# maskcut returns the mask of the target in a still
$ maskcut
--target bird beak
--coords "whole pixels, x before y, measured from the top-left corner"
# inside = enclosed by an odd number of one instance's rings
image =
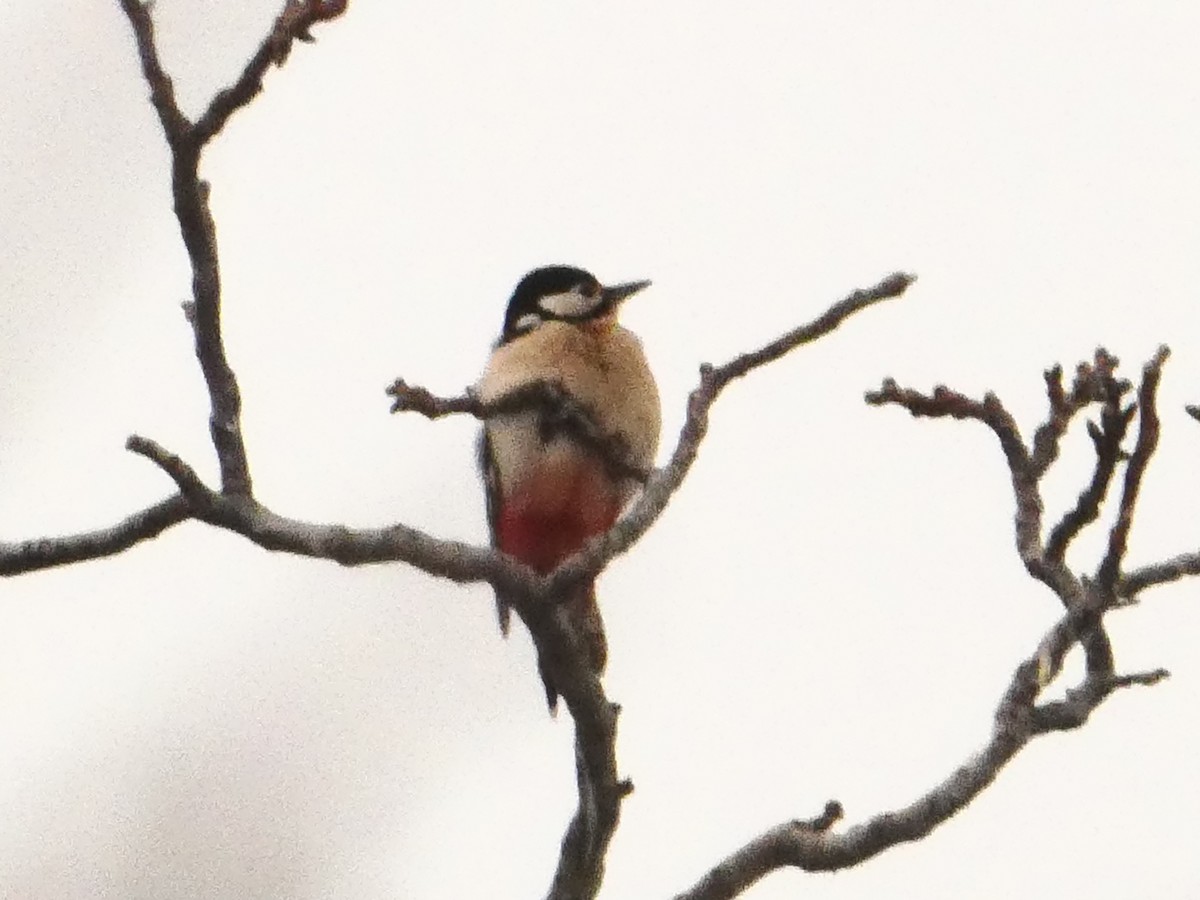
[[[603,306],[608,309],[613,309],[630,296],[650,286],[652,282],[648,280],[641,280],[602,288]]]

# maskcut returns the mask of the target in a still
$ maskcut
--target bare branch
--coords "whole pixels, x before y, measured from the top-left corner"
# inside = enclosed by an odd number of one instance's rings
[[[1077,409],[1075,405],[1069,402],[1062,385],[1062,366],[1056,365],[1044,372],[1050,411],[1049,419],[1035,432],[1032,444],[1033,448],[1032,459],[1035,470],[1044,472],[1057,459],[1060,441]]]
[[[215,133],[211,123],[203,128],[190,125],[176,107],[170,80],[159,63],[154,40],[152,20],[147,6],[137,0],[120,0],[132,27],[154,104],[160,118],[172,157],[172,189],[175,211],[193,273],[193,300],[187,311],[195,336],[196,353],[205,378],[211,402],[210,431],[220,466],[223,492],[249,496],[252,490],[246,453],[240,429],[240,395],[234,374],[226,358],[220,330],[220,276],[215,228],[209,205],[209,185],[198,177],[199,158],[207,140]]]
[[[0,542],[0,576],[13,576],[47,568],[115,555],[141,542],[155,537],[170,527],[190,518],[187,502],[178,494],[137,512],[109,527],[72,535],[39,538],[13,543]]]
[[[311,27],[318,22],[338,18],[347,8],[347,0],[286,0],[284,7],[276,19],[271,31],[248,62],[236,82],[216,95],[205,112],[196,122],[193,138],[200,145],[206,144],[221,131],[231,116],[238,110],[249,104],[263,89],[263,78],[271,65],[281,66],[287,59],[295,41],[312,42]]]
[[[1066,653],[1076,642],[1100,628],[1101,613],[1081,608],[1072,609],[1045,635],[1034,654],[1018,666],[997,709],[992,735],[984,747],[937,786],[905,808],[878,814],[865,822],[837,834],[826,828],[806,827],[806,823],[784,823],[749,842],[709,871],[694,887],[676,896],[675,900],[730,900],[767,874],[788,866],[810,871],[833,871],[856,865],[896,845],[921,839],[962,809],[994,781],[1001,769],[1037,735],[1078,727],[1116,689],[1132,685],[1151,685],[1167,676],[1163,670],[1108,678],[1086,691],[1079,691],[1066,703],[1035,706],[1036,699],[1047,683],[1046,670],[1059,671]]]
[[[469,390],[460,396],[449,398],[437,397],[424,387],[410,385],[401,378],[397,378],[387,389],[386,393],[394,398],[390,412],[416,412],[429,419],[435,419],[454,414],[468,414],[481,419],[485,417],[482,405],[476,396]]]
[[[1061,598],[1066,605],[1083,600],[1083,587],[1063,567],[1050,564],[1046,558],[1041,539],[1043,502],[1038,487],[1039,472],[1025,447],[1016,422],[994,394],[988,393],[982,401],[971,399],[944,386],[936,386],[932,395],[927,396],[911,389],[901,389],[893,379],[887,378],[878,391],[865,393],[865,401],[872,405],[894,404],[906,408],[914,417],[969,419],[979,421],[990,428],[999,441],[1009,468],[1016,504],[1014,523],[1016,545],[1023,563],[1030,574],[1044,583]]]
[[[1151,670],[1112,677],[1112,688],[1117,689],[1138,686],[1153,686],[1170,677],[1171,672],[1162,668]]]
[[[1125,574],[1118,579],[1115,590],[1121,598],[1134,598],[1146,588],[1179,580],[1184,577],[1200,575],[1200,551],[1179,555],[1171,559],[1141,567]]]
[[[1116,690],[1136,686],[1152,686],[1169,677],[1169,672],[1162,668],[1151,671],[1124,675],[1088,676],[1078,687],[1068,690],[1065,699],[1041,704],[1034,708],[1034,723],[1036,733],[1071,730],[1080,728],[1087,723],[1091,714],[1107,696]]]
[[[1065,513],[1059,522],[1053,529],[1047,542],[1046,555],[1048,559],[1061,562],[1071,541],[1088,525],[1097,519],[1117,465],[1122,458],[1121,444],[1135,408],[1130,406],[1110,416],[1107,409],[1103,417],[1104,425],[1096,426],[1089,422],[1089,433],[1093,440],[1097,458],[1090,483],[1080,494],[1074,507]]]
[[[694,887],[675,900],[728,900],[773,870],[789,865],[811,871],[839,869],[854,865],[898,843],[920,839],[966,805],[995,779],[1001,768],[1037,735],[1080,727],[1113,691],[1130,686],[1156,684],[1168,675],[1164,669],[1118,676],[1113,670],[1112,648],[1103,623],[1104,614],[1117,604],[1112,584],[1120,567],[1141,479],[1154,449],[1159,427],[1153,404],[1160,370],[1166,355],[1164,347],[1145,368],[1139,393],[1141,414],[1138,443],[1129,464],[1119,517],[1095,582],[1076,576],[1063,563],[1064,548],[1085,524],[1093,520],[1120,454],[1120,444],[1133,410],[1120,408],[1120,398],[1129,385],[1114,378],[1115,358],[1098,350],[1093,366],[1081,365],[1070,396],[1063,390],[1058,367],[1046,373],[1050,415],[1035,435],[1031,452],[1026,450],[1012,417],[992,394],[979,402],[940,386],[930,397],[885,381],[881,390],[866,395],[869,404],[897,403],[917,416],[967,418],[983,422],[998,436],[1010,469],[1018,510],[1015,523],[1018,549],[1030,573],[1055,591],[1066,608],[1065,616],[1045,635],[1034,653],[1017,668],[996,713],[994,730],[988,745],[941,784],[905,809],[882,814],[839,834],[784,824],[753,840],[714,868]],[[1040,479],[1057,456],[1059,442],[1076,412],[1094,401],[1103,403],[1102,426],[1093,432],[1098,458],[1096,472],[1076,506],[1055,529],[1048,548],[1040,541]],[[1087,654],[1086,677],[1061,700],[1037,704],[1038,695],[1060,674],[1067,651],[1079,642]],[[1127,577],[1120,585],[1122,591],[1200,571],[1199,555],[1135,573],[1137,583]]]
[[[464,395],[450,398],[437,397],[423,387],[413,386],[398,378],[386,391],[394,399],[391,412],[417,412],[429,419],[437,419],[448,415],[465,413],[481,420],[524,412],[540,413],[542,428],[549,432],[566,432],[578,443],[592,450],[616,480],[632,480],[644,485],[652,472],[631,463],[629,449],[620,437],[606,434],[598,426],[594,412],[584,407],[559,384],[554,382],[537,382],[525,385],[485,405],[469,389]]]
[[[376,529],[358,529],[300,521],[279,515],[248,498],[224,494],[207,487],[191,466],[156,442],[134,435],[127,442],[128,449],[151,460],[170,477],[187,498],[194,518],[243,536],[265,549],[330,560],[348,566],[404,561],[428,573],[460,583],[488,581],[514,592],[528,591],[536,593],[544,580],[532,571],[489,549],[435,538],[419,530],[400,525]]]
[[[220,466],[222,490],[227,494],[250,496],[253,488],[240,423],[241,399],[236,377],[226,357],[221,332],[221,289],[216,234],[210,210],[208,184],[197,178],[198,157],[176,153],[173,158],[175,209],[192,267],[194,304],[189,319],[193,327],[196,354],[203,372],[211,402],[210,433]]]
[[[901,389],[894,380],[885,379],[879,391],[865,393],[865,401],[871,405],[895,404],[904,407],[915,417],[973,419],[987,425],[997,437],[1012,469],[1021,471],[1026,478],[1026,470],[1031,468],[1032,462],[1025,448],[1016,422],[994,394],[988,393],[982,401],[974,400],[941,385],[935,387],[932,395],[927,396],[911,389]]]
[[[1134,451],[1127,467],[1117,522],[1111,530],[1108,549],[1096,573],[1096,582],[1107,598],[1115,597],[1115,587],[1125,553],[1141,483],[1147,466],[1157,446],[1160,426],[1156,408],[1156,394],[1162,367],[1169,355],[1169,349],[1163,345],[1144,367],[1142,382],[1139,391],[1139,431]]]
[[[221,285],[216,233],[209,204],[209,185],[197,175],[202,151],[235,112],[249,103],[262,89],[262,78],[271,64],[283,64],[295,40],[311,41],[310,27],[318,22],[336,18],[344,12],[348,0],[287,0],[271,30],[234,84],[218,93],[194,126],[178,109],[170,79],[159,62],[149,5],[137,0],[120,0],[133,30],[145,76],[171,152],[174,207],[193,273],[193,300],[186,308],[194,333],[196,350],[211,401],[210,432],[220,467],[222,492],[249,498],[253,490],[240,422],[241,399],[236,377],[227,359],[221,333]]]
[[[1114,373],[1119,361],[1103,348],[1098,348],[1091,363],[1083,362],[1078,365],[1070,394],[1065,393],[1062,384],[1062,367],[1057,365],[1044,373],[1050,410],[1048,418],[1036,431],[1032,443],[1031,457],[1035,472],[1043,474],[1058,457],[1059,442],[1076,414],[1090,404],[1099,402],[1106,403],[1114,400],[1129,390],[1129,382],[1115,378]]]
[[[840,802],[830,800],[820,815],[809,820],[796,820],[779,825],[750,842],[718,864],[690,891],[677,896],[674,900],[724,900],[738,896],[768,873],[786,865],[789,848],[795,844],[807,841],[817,842],[844,816]]]
[[[1116,358],[1099,348],[1092,363],[1079,365],[1070,396],[1061,389],[1061,370],[1056,367],[1045,374],[1051,415],[1035,436],[1032,454],[1026,451],[1013,420],[993,394],[980,403],[939,386],[930,398],[886,380],[881,390],[867,395],[869,404],[895,403],[920,416],[949,416],[976,419],[988,425],[998,435],[1010,469],[1017,506],[1015,524],[1017,549],[1029,573],[1053,590],[1068,610],[1079,608],[1108,609],[1117,601],[1115,590],[1142,475],[1155,447],[1159,428],[1153,400],[1167,348],[1162,348],[1145,368],[1139,394],[1142,411],[1137,447],[1128,469],[1118,522],[1110,534],[1109,549],[1092,581],[1071,572],[1064,563],[1066,547],[1085,525],[1095,520],[1118,461],[1124,457],[1119,445],[1137,408],[1120,406],[1120,398],[1131,389],[1128,382],[1115,378]],[[1090,482],[1075,505],[1052,530],[1047,546],[1041,542],[1041,517],[1043,506],[1039,481],[1057,454],[1058,442],[1073,414],[1094,401],[1102,404],[1101,425],[1088,428],[1097,449],[1097,463]],[[1115,663],[1110,639],[1099,622],[1080,638],[1086,653],[1086,679],[1080,690],[1086,693],[1107,692]]]
[[[1135,405],[1121,406],[1121,398],[1131,389],[1128,381],[1116,379],[1114,372],[1119,361],[1101,348],[1096,351],[1094,365],[1081,364],[1078,368],[1070,405],[1075,412],[1094,402],[1102,403],[1100,425],[1088,421],[1088,432],[1093,442],[1097,458],[1090,483],[1079,496],[1075,506],[1065,514],[1051,532],[1046,549],[1047,559],[1061,562],[1071,541],[1088,525],[1097,519],[1118,462],[1125,458],[1121,445],[1136,409]]]
[[[184,498],[194,507],[203,508],[211,505],[210,498],[211,493],[195,471],[177,455],[171,453],[154,441],[134,434],[128,438],[126,444],[127,449],[152,461],[172,478]]]
[[[132,26],[144,77],[151,90],[151,101],[158,115],[165,135],[169,144],[174,147],[187,141],[192,125],[178,107],[172,81],[163,69],[159,59],[154,37],[154,28],[149,5],[141,0],[120,0],[122,8]]]
[[[346,8],[346,0],[288,0],[273,29],[233,87],[221,92],[194,126],[179,107],[172,81],[159,59],[150,4],[141,0],[118,0],[133,32],[142,72],[172,156],[172,185],[176,213],[193,272],[193,300],[185,307],[196,337],[196,351],[208,385],[212,406],[210,426],[221,469],[223,491],[249,497],[251,484],[240,428],[240,398],[235,377],[226,359],[220,329],[220,283],[215,230],[208,203],[208,184],[198,178],[199,157],[205,144],[217,133],[234,110],[246,104],[261,88],[261,76],[270,62],[282,63],[294,40],[312,40],[308,29],[317,22],[337,17]],[[72,535],[0,544],[0,575],[12,575],[116,554],[192,516],[184,496],[175,496],[135,513],[108,528]],[[131,437],[129,447],[162,465],[171,458],[179,465],[163,466],[175,478],[186,465],[151,442]],[[189,488],[195,496],[203,496],[192,484]],[[263,63],[263,48],[271,48]]]
[[[857,290],[828,309],[824,314],[808,324],[800,326],[757,350],[743,354],[712,370],[716,393],[729,382],[746,374],[754,369],[778,359],[797,348],[818,339],[834,330],[849,316],[881,301],[901,296],[916,280],[916,276],[909,273],[897,272],[888,276],[871,288]]]
[[[1115,377],[1117,359],[1102,349],[1097,350],[1093,362],[1079,365],[1070,394],[1062,389],[1060,367],[1045,372],[1050,415],[1034,435],[1032,451],[1026,451],[1014,422],[994,395],[977,402],[940,386],[930,397],[898,386],[890,379],[866,397],[868,403],[901,405],[917,416],[976,419],[987,424],[1000,439],[1011,472],[1017,506],[1015,521],[1018,550],[1028,571],[1054,591],[1068,608],[1086,603],[1107,608],[1149,586],[1200,573],[1200,554],[1187,555],[1119,576],[1140,483],[1157,441],[1159,426],[1154,399],[1167,348],[1162,348],[1144,369],[1138,404],[1121,405],[1121,398],[1132,389],[1128,381]],[[1054,527],[1044,547],[1041,541],[1042,500],[1038,481],[1058,455],[1058,444],[1073,416],[1092,402],[1101,404],[1100,425],[1089,423],[1089,431],[1096,449],[1096,464],[1090,481],[1073,506]],[[1093,580],[1083,579],[1068,570],[1063,561],[1069,543],[1097,517],[1118,463],[1129,458],[1118,522],[1110,534],[1109,549]],[[1090,683],[1083,687],[1092,691],[1112,675],[1113,657],[1110,639],[1101,627],[1083,637]],[[1125,455],[1120,445],[1138,408],[1142,411],[1137,445],[1132,458]]]
[[[591,900],[597,893],[603,877],[608,846],[618,824],[622,800],[632,791],[632,784],[618,777],[615,749],[618,707],[608,700],[596,675],[585,662],[585,656],[576,650],[571,628],[561,608],[552,607],[521,613],[543,653],[542,658],[551,668],[555,685],[566,703],[575,724],[575,751],[577,778],[577,808],[562,838],[559,860],[548,895],[548,900]]]

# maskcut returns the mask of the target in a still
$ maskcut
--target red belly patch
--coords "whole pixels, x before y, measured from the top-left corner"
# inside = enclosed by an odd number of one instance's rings
[[[608,530],[616,520],[621,508],[620,497],[601,466],[592,462],[574,461],[570,464],[541,469],[531,474],[502,504],[497,529],[499,549],[542,573],[552,571],[558,564],[577,551],[591,538]]]

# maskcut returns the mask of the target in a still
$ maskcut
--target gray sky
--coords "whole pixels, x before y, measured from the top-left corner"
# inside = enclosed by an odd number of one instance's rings
[[[658,526],[600,585],[612,650],[607,688],[624,707],[618,759],[636,785],[612,849],[605,897],[668,897],[755,832],[840,798],[850,823],[915,798],[981,745],[1010,672],[1056,617],[1056,601],[1026,577],[1012,547],[1009,483],[993,438],[974,424],[920,422],[860,402],[885,374],[914,386],[998,391],[1028,430],[1042,415],[1041,369],[1110,347],[1134,372],[1161,341],[1173,347],[1161,395],[1165,434],[1132,538],[1132,564],[1195,548],[1200,433],[1180,407],[1200,400],[1195,302],[1200,199],[1196,4],[977,3],[357,2],[304,47],[206,156],[223,256],[228,349],[243,386],[246,436],[260,499],[289,516],[367,525],[401,520],[449,537],[485,539],[470,423],[389,418],[383,389],[397,374],[448,394],[475,380],[515,280],[536,264],[574,262],[608,280],[655,279],[625,318],[643,336],[665,398],[664,443],[672,445],[697,366],[759,344],[896,268],[920,273],[914,291],[727,392],[694,472]],[[0,897],[524,898],[542,896],[574,797],[569,720],[547,721],[526,636],[500,641],[486,589],[451,587],[396,566],[354,571],[265,553],[237,538],[190,524],[122,557],[6,582],[0,626]],[[0,532],[6,540],[100,526],[168,492],[165,478],[121,447],[133,431],[155,438],[211,475],[205,396],[179,306],[190,284],[169,201],[166,155],[116,0],[8,0],[0,21]],[[1039,739],[974,806],[924,841],[835,876],[773,875],[749,897],[1195,897],[1200,616],[1194,584],[1158,590],[1111,622],[1121,668],[1171,668],[1167,684],[1113,697],[1082,732]],[[189,111],[235,75],[278,9],[275,1],[157,0],[163,55]],[[1077,433],[1048,487],[1052,510],[1071,502],[1087,474],[1089,442]],[[1100,534],[1081,541],[1076,560],[1090,565]]]

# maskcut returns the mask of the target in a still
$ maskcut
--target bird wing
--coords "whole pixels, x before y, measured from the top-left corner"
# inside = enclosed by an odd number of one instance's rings
[[[478,443],[478,465],[484,483],[487,517],[489,526],[490,542],[493,548],[498,547],[498,523],[502,500],[500,476],[486,426],[485,426],[481,431]],[[498,589],[496,595],[497,616],[501,632],[505,636],[509,635],[511,616],[511,605]]]

